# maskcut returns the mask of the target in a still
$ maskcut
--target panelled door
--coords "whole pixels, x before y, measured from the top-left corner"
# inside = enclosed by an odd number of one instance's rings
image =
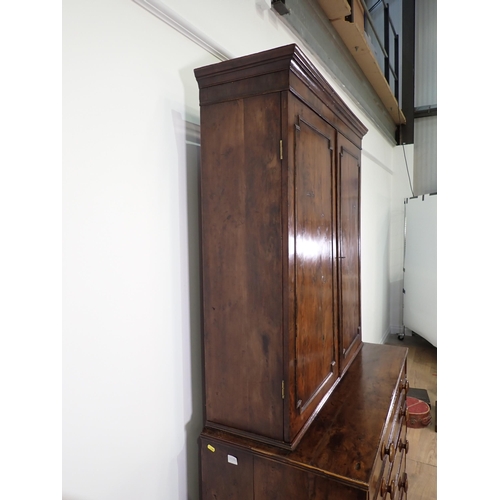
[[[340,367],[343,371],[356,352],[361,342],[360,279],[359,242],[360,208],[360,150],[349,141],[339,134],[338,139],[338,175],[337,179],[338,193],[338,243],[340,319]]]
[[[293,340],[295,359],[295,393],[293,397],[294,415],[292,419],[292,428],[298,424],[302,425],[338,377],[338,365],[336,361],[335,338],[336,310],[335,306],[336,194],[334,187],[335,171],[336,131],[308,108],[294,98],[291,100],[292,108],[289,139],[293,137],[293,161],[289,168],[289,175],[293,177],[288,184],[294,188],[289,190],[289,244],[294,248],[289,248],[291,281],[294,285],[291,300]]]

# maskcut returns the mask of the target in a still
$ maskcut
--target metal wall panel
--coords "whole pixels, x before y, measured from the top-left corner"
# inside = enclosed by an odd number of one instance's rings
[[[415,22],[416,26],[415,55],[415,107],[431,105],[437,104],[437,0],[417,0],[415,6]]]
[[[437,105],[437,0],[416,0],[416,7],[415,80],[415,107]],[[419,195],[432,192],[437,192],[437,116],[414,119],[414,194]]]
[[[437,192],[437,115],[432,117],[420,118],[415,120],[414,129],[414,171],[413,175],[414,195]]]

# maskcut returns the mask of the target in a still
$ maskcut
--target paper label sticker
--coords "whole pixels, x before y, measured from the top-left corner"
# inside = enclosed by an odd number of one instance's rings
[[[235,457],[231,455],[228,455],[228,463],[230,463],[234,465],[238,465],[238,459]]]

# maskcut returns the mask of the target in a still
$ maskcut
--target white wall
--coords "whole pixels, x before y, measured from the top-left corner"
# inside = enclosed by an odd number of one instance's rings
[[[392,203],[390,221],[391,227],[390,231],[391,253],[389,272],[390,292],[390,315],[389,322],[391,335],[404,333],[403,320],[403,293],[404,241],[404,227],[405,223],[404,210],[404,199],[412,196],[414,163],[414,145],[397,146],[394,150]]]
[[[366,342],[383,343],[388,335],[403,332],[402,298],[404,243],[404,198],[412,195],[408,179],[407,164],[411,179],[413,171],[413,146],[397,147],[388,144],[375,128],[371,128],[363,142],[361,209],[362,221],[361,227],[362,315],[363,338]],[[365,124],[370,125],[366,119]]]
[[[196,148],[186,135],[186,122],[198,122],[197,88],[192,69],[215,62],[212,56],[130,0],[65,0],[63,7],[63,487],[63,500],[197,499],[198,484],[197,438],[202,426],[201,395],[198,244],[198,161]],[[370,129],[364,141],[362,176],[362,288],[364,341],[379,343],[388,332],[390,319],[391,217],[395,172],[400,165],[393,147],[333,81],[324,68],[309,54],[347,103]],[[169,0],[167,4],[234,56],[299,41],[271,11],[263,10],[261,1]]]
[[[63,102],[63,494],[64,500],[188,498],[196,498],[196,435],[201,429],[201,389],[197,247],[197,190],[196,161],[187,165],[185,133],[179,123],[197,118],[197,89],[191,68],[214,62],[214,58],[130,1],[111,0],[64,3]]]

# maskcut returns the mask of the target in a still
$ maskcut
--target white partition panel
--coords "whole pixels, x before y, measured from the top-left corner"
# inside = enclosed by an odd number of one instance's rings
[[[404,305],[403,316],[404,326],[421,336],[437,347],[437,194],[432,195],[423,195],[405,200],[405,231],[406,235],[405,246],[404,281]]]

